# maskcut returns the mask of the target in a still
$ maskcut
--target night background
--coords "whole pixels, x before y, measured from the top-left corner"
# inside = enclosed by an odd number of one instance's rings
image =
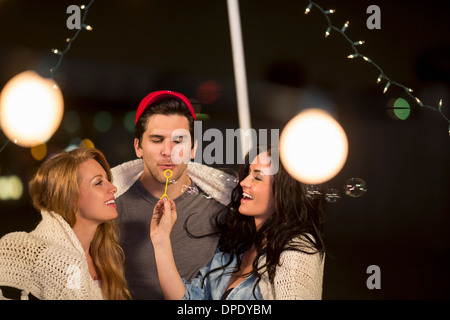
[[[305,16],[306,0],[240,0],[240,9],[252,127],[256,129],[282,129],[287,122],[305,107],[321,107],[331,111],[347,133],[349,152],[344,169],[326,185],[341,189],[341,199],[329,207],[324,228],[328,253],[325,263],[323,299],[450,299],[450,238],[449,234],[450,150],[449,124],[438,112],[420,107],[401,89],[392,85],[383,95],[384,83],[377,84],[378,71],[361,59],[348,59],[351,47],[340,34],[333,32],[326,38],[327,21],[315,7]],[[194,103],[204,128],[235,129],[239,127],[230,35],[226,1],[136,0],[96,0],[89,10],[86,23],[94,27],[92,31],[82,31],[64,58],[55,76],[64,97],[64,117],[58,130],[48,142],[45,159],[37,160],[28,149],[9,142],[0,154],[0,177],[18,176],[24,185],[20,199],[0,199],[0,236],[13,231],[31,231],[41,218],[31,205],[27,184],[35,170],[48,156],[84,139],[88,139],[106,155],[111,167],[135,158],[132,127],[136,108],[142,98],[152,91],[167,89],[183,93]],[[450,116],[450,73],[449,2],[442,0],[416,1],[336,1],[316,0],[322,8],[337,10],[330,17],[333,24],[339,27],[350,21],[346,34],[354,41],[365,40],[358,50],[376,62],[391,79],[411,88],[424,104],[436,106],[442,98],[444,115]],[[67,7],[72,4],[81,5],[90,1],[0,0],[0,88],[21,71],[34,70],[46,78],[59,58],[50,50],[66,48],[65,40],[76,32],[66,27]],[[367,183],[367,192],[355,199],[344,194],[343,186],[349,178],[361,178]],[[411,115],[405,120],[395,119],[390,108],[397,98],[405,98],[411,106]],[[381,8],[381,29],[368,29],[366,8],[373,3]],[[381,289],[368,290],[366,269],[372,265],[380,266],[381,273]],[[0,131],[0,148],[8,138]]]

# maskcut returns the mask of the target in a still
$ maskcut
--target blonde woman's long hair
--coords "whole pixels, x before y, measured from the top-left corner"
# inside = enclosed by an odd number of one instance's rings
[[[79,165],[90,159],[96,160],[106,172],[108,180],[112,183],[112,176],[108,162],[102,152],[94,148],[82,148],[60,153],[45,161],[39,168],[29,184],[29,188],[34,207],[39,210],[44,210],[61,215],[72,228],[74,226],[79,206],[79,200],[81,177],[79,173]],[[110,220],[99,225],[90,246],[90,252],[95,268],[102,280],[102,294],[105,299],[114,300],[125,300],[131,298],[124,275],[124,253],[119,243],[118,229],[114,220]]]

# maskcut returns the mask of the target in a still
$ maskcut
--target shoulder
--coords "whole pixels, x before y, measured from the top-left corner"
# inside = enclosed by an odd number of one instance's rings
[[[70,250],[53,241],[36,236],[33,232],[14,232],[5,235],[0,240],[0,257],[4,262],[5,258],[8,261],[21,261],[21,263],[29,263],[32,265],[36,266],[40,264],[47,265],[41,261],[69,261],[73,264],[82,261],[82,256],[75,250]]]
[[[28,252],[32,249],[45,246],[45,242],[29,233],[25,232],[13,232],[5,235],[0,239],[0,252],[2,253],[9,252],[13,254],[21,253],[21,250],[28,251]]]
[[[189,162],[187,169],[188,174],[192,181],[199,187],[207,194],[218,202],[223,205],[230,203],[231,197],[231,193],[237,182],[236,177],[228,174],[220,170],[210,167],[206,165],[194,162]]]
[[[121,164],[111,168],[111,171],[113,179],[113,183],[117,189],[115,196],[117,198],[127,191],[141,175],[143,170],[143,163],[142,159],[136,159]]]
[[[313,240],[310,234],[305,234],[292,239],[282,253],[280,257],[280,262],[286,261],[288,264],[291,260],[296,261],[300,260],[306,262],[317,264],[323,263],[324,254],[317,251],[313,245],[310,240]]]

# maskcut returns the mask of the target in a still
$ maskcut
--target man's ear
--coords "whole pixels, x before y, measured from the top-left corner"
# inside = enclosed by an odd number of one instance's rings
[[[198,144],[198,140],[195,140],[193,148],[191,150],[191,154],[190,156],[192,161],[194,159],[196,151],[197,151]]]
[[[134,146],[136,155],[138,158],[142,158],[142,150],[140,146],[139,145],[139,139],[135,138],[134,141]]]

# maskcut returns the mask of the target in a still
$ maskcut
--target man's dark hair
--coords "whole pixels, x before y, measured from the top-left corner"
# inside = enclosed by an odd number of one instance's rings
[[[135,136],[139,141],[139,146],[141,147],[142,138],[146,128],[147,121],[151,116],[159,114],[162,115],[176,115],[185,116],[188,120],[189,126],[189,130],[191,137],[191,149],[194,145],[194,119],[187,105],[182,101],[178,99],[174,98],[164,98],[148,106],[139,118],[135,126]]]

